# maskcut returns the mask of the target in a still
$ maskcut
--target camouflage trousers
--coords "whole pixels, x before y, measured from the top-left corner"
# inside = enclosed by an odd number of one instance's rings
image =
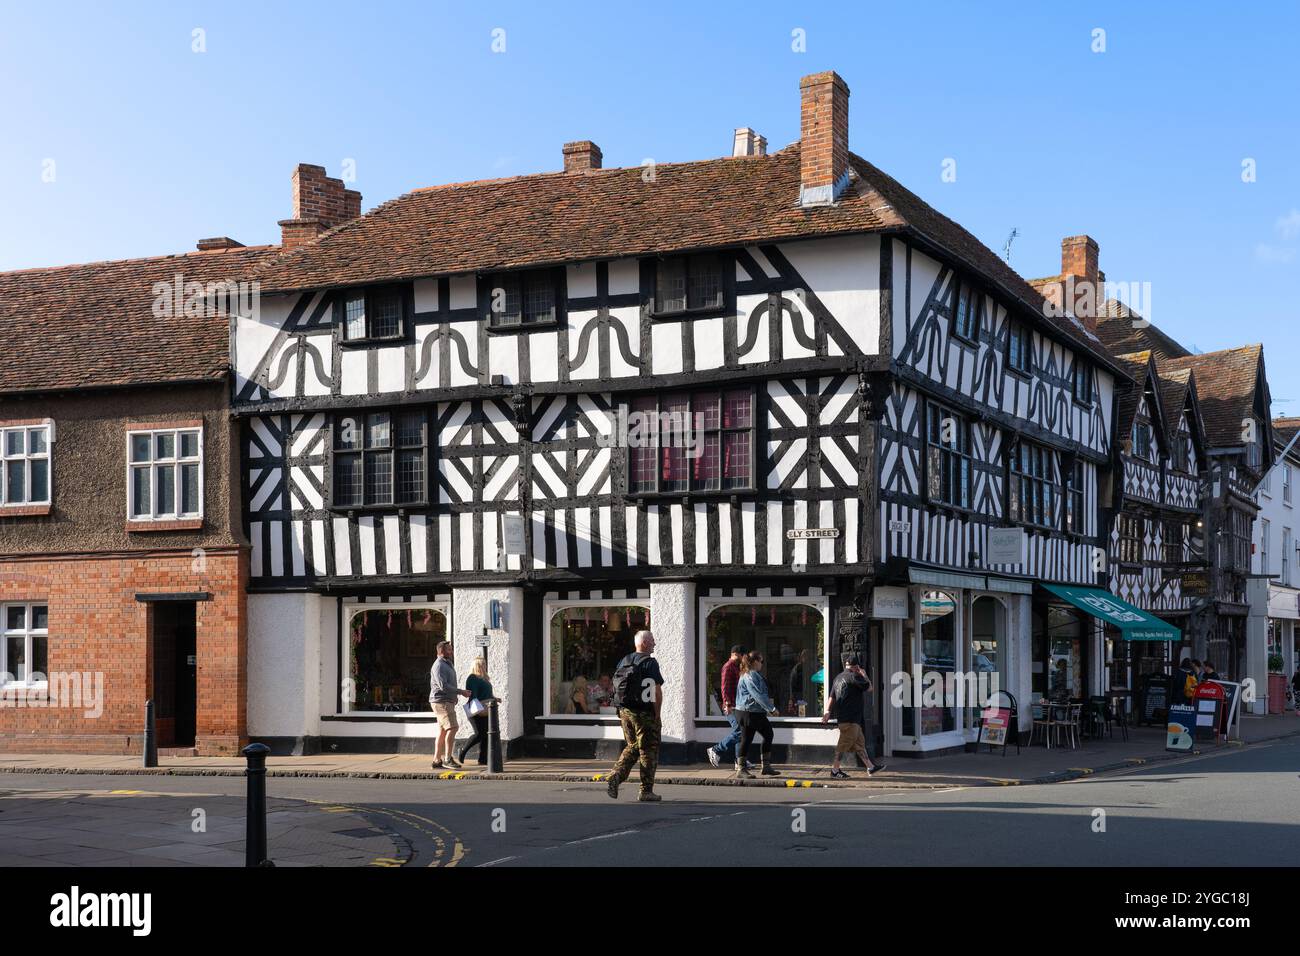
[[[622,708],[618,711],[626,745],[611,772],[621,783],[628,779],[633,763],[639,763],[640,773],[640,789],[642,793],[652,793],[659,755],[660,746],[661,720],[651,711],[643,712]]]

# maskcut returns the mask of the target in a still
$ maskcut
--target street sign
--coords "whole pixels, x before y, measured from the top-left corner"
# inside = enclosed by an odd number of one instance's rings
[[[793,528],[786,531],[786,538],[792,540],[807,539],[838,538],[841,531],[837,528]]]

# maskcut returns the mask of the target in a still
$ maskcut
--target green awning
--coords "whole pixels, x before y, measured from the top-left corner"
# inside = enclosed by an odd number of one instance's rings
[[[1045,588],[1090,615],[1121,630],[1124,639],[1132,641],[1181,641],[1181,630],[1101,589],[1082,587],[1045,584]]]

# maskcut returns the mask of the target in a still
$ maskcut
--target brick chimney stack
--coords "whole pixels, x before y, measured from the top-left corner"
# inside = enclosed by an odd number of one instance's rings
[[[1071,311],[1090,329],[1095,332],[1104,301],[1103,286],[1104,278],[1099,269],[1099,244],[1086,234],[1063,238],[1061,244],[1061,281],[1064,291],[1064,300],[1068,301]]]
[[[800,81],[801,99],[801,185],[799,201],[802,206],[832,205],[848,184],[849,176],[848,148],[848,103],[850,91],[844,81],[833,70],[807,76]]]
[[[310,242],[327,230],[360,215],[361,194],[354,190],[345,190],[341,179],[327,177],[324,167],[310,164],[298,164],[292,176],[293,204],[293,217],[279,222],[282,229],[282,246],[291,249]]]
[[[593,141],[577,141],[564,144],[563,149],[563,168],[565,173],[583,173],[602,168],[602,153],[600,149]]]

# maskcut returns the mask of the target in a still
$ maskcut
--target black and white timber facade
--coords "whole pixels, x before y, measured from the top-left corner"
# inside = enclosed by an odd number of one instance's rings
[[[575,255],[566,241],[520,265],[505,253],[449,268],[403,264],[340,268],[338,280],[291,277],[374,230],[405,228],[406,211],[460,201],[449,189],[413,193],[284,254],[285,269],[265,279],[258,312],[232,321],[233,407],[241,422],[244,523],[251,545],[249,607],[249,734],[282,750],[428,748],[435,725],[419,698],[419,673],[438,638],[452,640],[462,681],[482,642],[511,749],[581,754],[611,748],[622,736],[598,689],[638,626],[653,628],[667,685],[663,717],[666,760],[692,755],[727,731],[716,700],[716,671],[733,642],[763,649],[779,708],[777,744],[786,752],[832,744],[818,717],[843,653],[862,653],[878,683],[878,733],[889,750],[945,750],[975,738],[968,706],[881,707],[891,675],[924,668],[993,674],[1023,702],[1048,664],[1033,655],[1036,582],[1106,586],[1103,486],[1111,480],[1118,370],[1081,321],[1046,315],[1034,290],[953,222],[934,235],[907,218],[922,202],[856,157],[830,183],[813,182],[796,146],[768,157],[752,131],[737,131],[736,158],[659,170],[664,204],[690,176],[725,177],[818,228],[764,225],[650,249],[622,239],[597,255]],[[694,455],[680,455],[663,436],[647,449],[624,433],[629,413],[689,412],[702,429]],[[832,73],[804,79],[804,110],[847,133],[847,87]],[[587,165],[539,179],[547,189],[594,190],[622,171],[602,170],[593,145],[583,146]],[[1019,560],[992,561],[1009,542],[1020,541]],[[414,245],[454,244],[430,229]]]

